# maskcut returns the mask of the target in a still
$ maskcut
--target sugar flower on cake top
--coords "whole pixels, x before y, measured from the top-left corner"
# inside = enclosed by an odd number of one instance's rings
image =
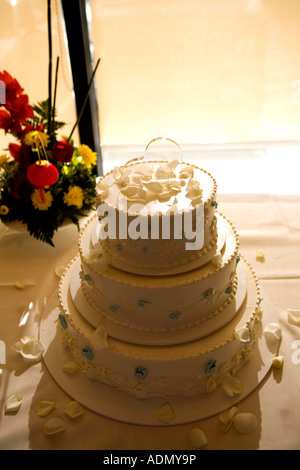
[[[193,207],[203,202],[203,191],[198,180],[194,178],[194,167],[189,165],[179,163],[176,159],[168,162],[157,162],[143,161],[132,164],[127,164],[122,167],[116,167],[112,172],[107,175],[98,183],[97,187],[101,201],[116,206],[125,200],[128,208],[133,204],[139,203],[145,205],[158,205],[163,212],[162,204],[175,205],[180,210],[190,207]]]

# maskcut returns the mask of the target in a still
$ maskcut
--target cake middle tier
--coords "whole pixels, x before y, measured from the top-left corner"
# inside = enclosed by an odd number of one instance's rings
[[[79,241],[81,290],[85,300],[91,308],[81,312],[84,317],[93,327],[97,327],[104,318],[115,324],[118,337],[123,336],[122,329],[124,329],[124,336],[130,330],[130,341],[135,337],[137,342],[151,342],[156,332],[158,339],[167,338],[165,342],[177,342],[176,338],[182,341],[187,330],[187,340],[207,334],[217,329],[231,320],[236,310],[235,297],[237,286],[237,271],[239,240],[236,231],[230,222],[223,215],[217,214],[218,228],[223,231],[225,235],[223,241],[219,240],[218,253],[213,260],[200,268],[181,274],[165,276],[143,276],[125,272],[110,265],[106,261],[96,235],[97,225],[97,217],[91,218],[82,231]]]

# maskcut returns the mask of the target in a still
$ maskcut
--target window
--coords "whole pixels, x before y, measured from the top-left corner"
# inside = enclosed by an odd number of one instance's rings
[[[298,140],[300,133],[300,1],[293,0],[90,0],[93,43],[96,57],[101,57],[101,69],[99,73],[98,94],[100,106],[100,130],[102,145],[120,145],[143,144],[155,136],[163,134],[176,139],[182,143],[233,143],[282,142]]]

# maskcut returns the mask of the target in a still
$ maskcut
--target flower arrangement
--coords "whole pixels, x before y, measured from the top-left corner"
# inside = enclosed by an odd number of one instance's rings
[[[0,155],[0,218],[3,223],[14,221],[20,221],[26,226],[29,233],[37,239],[52,245],[55,232],[67,218],[79,227],[79,219],[93,209],[95,198],[95,182],[96,178],[95,169],[98,155],[85,145],[75,146],[71,136],[58,138],[58,132],[65,124],[56,120],[55,106],[49,106],[49,99],[33,106],[29,105],[29,100],[19,82],[6,71],[0,73],[0,79],[5,83],[6,97],[5,103],[0,104],[0,127],[5,133],[13,136],[15,141],[8,145],[8,152]]]

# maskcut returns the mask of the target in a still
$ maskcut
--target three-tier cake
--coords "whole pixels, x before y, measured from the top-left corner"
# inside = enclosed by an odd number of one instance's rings
[[[258,341],[262,333],[262,314],[260,289],[253,269],[240,253],[238,233],[229,219],[218,210],[216,196],[217,188],[216,181],[208,172],[193,165],[176,161],[148,161],[141,159],[115,169],[100,179],[97,184],[97,212],[87,222],[79,235],[79,252],[66,269],[59,287],[59,329],[70,358],[61,366],[64,374],[81,374],[80,387],[93,387],[93,394],[101,399],[101,386],[118,395],[125,405],[128,395],[145,406],[154,398],[167,402],[173,399],[187,400],[196,399],[199,407],[210,397],[210,409],[219,412],[218,402],[221,393],[229,398],[243,395],[245,385],[238,372],[260,355]]]

